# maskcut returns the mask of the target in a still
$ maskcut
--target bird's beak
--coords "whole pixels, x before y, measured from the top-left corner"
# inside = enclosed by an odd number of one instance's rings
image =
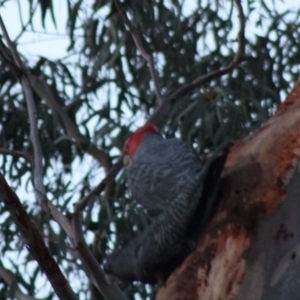
[[[131,158],[127,155],[123,155],[123,165],[126,167],[130,167],[130,166],[132,162]]]

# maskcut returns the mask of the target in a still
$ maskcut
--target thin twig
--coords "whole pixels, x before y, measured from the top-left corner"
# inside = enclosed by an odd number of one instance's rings
[[[28,26],[32,24],[32,18],[28,18],[27,22],[24,26],[24,23],[22,19],[23,13],[22,8],[20,4],[20,2],[22,1],[18,0],[18,6],[19,18],[21,22],[22,26],[22,29],[16,37],[15,40],[15,42],[19,40],[19,39],[24,33],[27,29]],[[32,6],[30,12],[30,13],[32,17],[35,13],[39,5],[38,1],[35,5],[36,6]]]
[[[4,148],[0,148],[0,153],[4,154],[5,155],[9,155],[19,157],[21,157],[25,159],[30,162],[32,162],[32,156],[28,153],[27,153],[20,151],[13,150]]]
[[[136,28],[129,19],[126,13],[125,13],[119,0],[114,0],[115,4],[124,21],[124,22],[128,28],[135,43],[137,48],[140,52],[144,59],[148,62],[150,70],[151,77],[153,81],[156,95],[159,104],[163,103],[163,97],[161,93],[158,75],[157,70],[156,70],[153,58],[146,50],[139,36],[139,34]]]
[[[43,156],[39,136],[37,124],[37,114],[31,86],[30,82],[28,78],[26,69],[24,67],[20,57],[13,43],[10,39],[4,24],[0,15],[0,26],[4,37],[13,57],[15,63],[18,68],[22,71],[19,77],[21,83],[24,91],[25,97],[27,104],[29,118],[30,128],[30,137],[33,148],[33,182],[35,193],[37,199],[39,204],[44,211],[47,211],[47,207],[46,190],[43,181],[44,172],[43,165]]]

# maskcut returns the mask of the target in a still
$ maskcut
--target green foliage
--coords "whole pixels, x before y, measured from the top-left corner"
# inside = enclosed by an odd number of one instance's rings
[[[157,102],[147,62],[141,56],[112,1],[99,0],[92,2],[67,0],[68,15],[65,21],[69,35],[68,56],[52,62],[47,56],[27,61],[32,74],[45,78],[59,104],[77,125],[81,133],[98,147],[108,153],[114,163],[129,132],[145,121],[157,106]],[[300,52],[299,12],[286,7],[282,9],[279,1],[274,4],[257,0],[249,0],[243,3],[246,20],[246,51],[241,64],[230,73],[214,79],[177,100],[164,123],[163,132],[167,137],[180,136],[201,156],[225,141],[241,139],[260,127],[294,85],[298,77],[300,64]],[[145,48],[154,57],[163,94],[168,95],[176,89],[200,76],[224,67],[233,59],[237,46],[238,19],[233,1],[194,1],[192,7],[182,1],[165,1],[161,0],[133,1],[127,0],[122,4],[130,19],[137,28]],[[60,116],[48,106],[45,101],[35,94],[35,102],[38,112],[39,135],[42,147],[45,171],[44,182],[48,192],[48,198],[64,213],[91,190],[105,176],[103,167],[70,137]],[[150,218],[130,198],[126,189],[125,175],[121,173],[107,199],[99,199],[98,203],[86,212],[84,223],[89,242],[97,245],[99,262],[113,249],[129,239],[148,224]],[[2,171],[11,184],[16,189],[28,212],[39,226],[50,249],[81,299],[87,299],[87,281],[69,250],[70,246],[64,233],[57,225],[42,218],[35,202],[30,178],[32,169],[30,162],[21,157],[1,155]],[[0,62],[0,147],[32,154],[32,147],[29,136],[28,114],[25,99],[19,83],[2,62]],[[11,267],[11,271],[18,276],[17,281],[30,296],[38,294],[48,299],[55,299],[49,287],[42,293],[40,284],[41,272],[26,251],[5,209],[2,205],[0,211],[1,237],[0,249],[2,265]],[[41,22],[47,33],[46,15],[50,15],[53,23],[58,22],[54,7],[57,1],[29,1],[32,13],[27,19],[34,32],[33,19],[38,7],[41,11]],[[145,299],[151,292],[151,288],[136,284],[126,289],[129,299]],[[0,281],[0,296],[13,298],[11,290],[4,281]],[[11,253],[19,257],[14,263]],[[96,232],[101,237],[94,239]],[[10,1],[0,1],[4,5]]]

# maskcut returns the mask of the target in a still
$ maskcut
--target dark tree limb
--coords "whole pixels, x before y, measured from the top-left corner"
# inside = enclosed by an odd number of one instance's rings
[[[50,254],[35,224],[30,219],[26,213],[17,196],[10,188],[6,182],[2,174],[0,172],[0,199],[5,205],[7,209],[10,213],[21,234],[23,240],[29,251],[36,260],[52,285],[56,294],[60,299],[67,300],[77,299],[75,295],[71,296],[73,292],[67,283],[54,259]],[[48,202],[48,206],[52,216],[61,226],[68,236],[70,241],[74,247],[82,263],[83,268],[86,274],[91,281],[104,296],[109,300],[125,300],[125,297],[118,287],[107,284],[103,271],[85,241],[82,230],[81,214],[81,210],[77,211],[72,218],[72,224],[66,217],[62,215],[52,203]],[[105,187],[105,180],[99,188],[103,190]],[[88,203],[84,202],[80,205],[85,205]]]
[[[111,161],[109,156],[89,141],[89,139],[81,134],[76,124],[72,121],[64,110],[57,102],[51,90],[44,80],[30,75],[25,68],[13,44],[9,38],[4,25],[0,17],[0,26],[6,39],[9,49],[1,42],[0,45],[0,55],[3,61],[8,65],[15,76],[22,84],[25,94],[30,118],[31,138],[34,149],[34,178],[37,178],[34,185],[38,192],[42,191],[42,193],[38,193],[39,198],[46,194],[43,182],[43,176],[42,155],[38,135],[36,112],[34,104],[31,86],[32,85],[37,93],[45,100],[49,107],[56,111],[61,117],[69,136],[73,138],[81,149],[90,154],[103,165],[107,173],[111,167]],[[83,209],[92,202],[96,195],[102,192],[113,180],[122,167],[121,159],[119,161],[104,180],[80,203],[74,217],[73,228],[70,221],[63,215],[58,210],[45,196],[43,196],[42,206],[43,210],[49,212],[52,216],[61,226],[68,236],[75,249],[77,250],[85,271],[87,275],[98,289],[108,300],[126,299],[118,287],[112,286],[106,283],[105,277],[100,266],[86,244],[82,231],[81,214]],[[16,212],[13,219],[20,228],[24,225],[23,234],[23,238],[28,246],[28,248],[43,270],[48,267],[44,265],[46,261],[41,259],[38,255],[43,254],[43,250],[39,249],[38,254],[32,244],[37,243],[26,239],[29,235],[26,230],[30,227],[22,221],[23,219],[18,220]],[[67,293],[54,289],[58,296],[63,295],[67,296],[60,299],[76,299],[71,297],[71,290]],[[41,237],[37,240],[46,247]],[[52,277],[48,278],[52,284]],[[15,212],[9,209],[11,214]],[[3,182],[6,180],[2,176]],[[53,274],[57,274],[54,269]],[[5,187],[9,188],[7,183]],[[51,256],[52,261],[55,262],[53,258]],[[23,208],[24,215],[26,213]],[[15,199],[18,199],[15,194]],[[61,282],[59,284],[63,286]]]
[[[0,200],[10,213],[12,219],[16,225],[26,247],[30,253],[38,263],[42,270],[45,274],[59,299],[64,300],[76,300],[77,298],[53,257],[51,255],[36,225],[31,220],[20,202],[19,198],[9,186],[1,173],[0,174]]]

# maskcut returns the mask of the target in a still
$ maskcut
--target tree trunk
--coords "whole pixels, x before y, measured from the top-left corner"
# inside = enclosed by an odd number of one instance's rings
[[[200,240],[197,248],[169,278],[165,285],[158,290],[156,296],[157,300],[194,299],[209,300],[232,299],[250,300],[269,299],[275,300],[284,299],[292,300],[300,299],[300,245],[300,172],[298,167],[300,127],[300,84],[298,83],[284,102],[280,106],[275,114],[266,122],[262,128],[249,137],[235,145],[232,149],[227,160],[224,173],[221,204],[217,214],[209,225]]]

